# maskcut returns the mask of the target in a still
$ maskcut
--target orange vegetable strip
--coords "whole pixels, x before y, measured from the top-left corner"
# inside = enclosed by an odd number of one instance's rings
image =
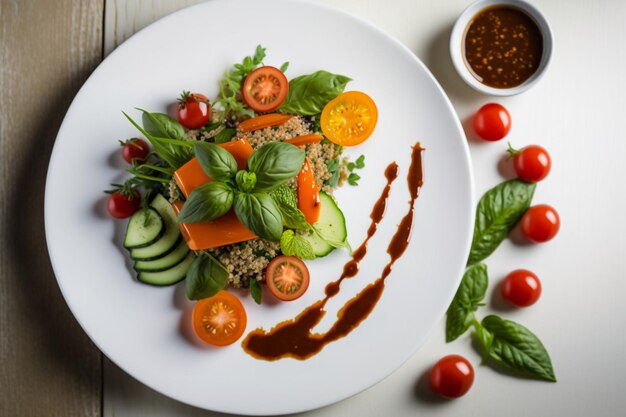
[[[205,173],[201,167],[197,158],[194,158],[174,172],[174,178],[178,186],[187,198],[195,188],[201,185],[211,181],[211,179]],[[254,150],[246,138],[237,140],[218,145],[231,152],[238,164],[238,169],[245,169],[247,166],[247,160]]]
[[[223,216],[212,221],[195,223],[179,223],[180,230],[187,243],[188,247],[192,250],[201,250],[208,249],[249,240],[257,237],[240,222],[232,209]],[[172,204],[174,211],[178,214],[182,208],[183,202],[177,201]]]
[[[302,168],[298,175],[297,181],[298,187],[298,206],[305,216],[308,223],[312,224],[316,223],[319,219],[321,204],[319,196],[319,189],[314,177],[309,160],[306,158]]]
[[[260,129],[272,126],[276,126],[281,125],[289,120],[295,116],[277,113],[268,114],[259,116],[249,119],[239,123],[238,128],[241,132],[249,132]]]
[[[285,140],[285,142],[292,144],[296,146],[301,146],[310,144],[319,143],[323,140],[323,136],[318,134],[309,134],[305,135],[298,136],[290,139]]]

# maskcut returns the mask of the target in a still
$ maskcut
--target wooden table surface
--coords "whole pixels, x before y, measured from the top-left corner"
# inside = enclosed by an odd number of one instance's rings
[[[524,323],[540,335],[552,355],[559,382],[555,384],[516,379],[478,365],[480,360],[467,337],[446,346],[443,339],[443,321],[425,346],[410,361],[383,382],[350,399],[306,415],[412,416],[416,415],[513,416],[541,415],[594,416],[623,416],[626,402],[622,387],[626,364],[621,357],[626,348],[626,255],[626,194],[623,190],[626,177],[625,81],[626,1],[535,0],[552,25],[556,42],[553,66],[539,85],[521,96],[497,100],[509,107],[515,123],[509,139],[516,145],[540,143],[551,151],[555,164],[551,176],[539,187],[535,200],[557,206],[564,224],[558,238],[542,247],[507,243],[488,261],[494,283],[515,267],[533,268],[543,278],[544,290],[541,302],[527,310],[502,309],[493,283],[486,309]],[[0,377],[0,416],[118,416],[214,416],[219,415],[175,402],[138,383],[105,358],[83,332],[65,304],[52,271],[44,236],[43,202],[47,165],[59,126],[77,90],[106,55],[136,31],[167,13],[199,1],[135,0],[39,0],[0,0]],[[470,1],[464,0],[433,2],[406,0],[321,0],[366,19],[400,39],[427,64],[447,92],[463,122],[481,105],[494,99],[471,91],[455,74],[448,55],[447,42],[454,19]],[[471,392],[461,400],[448,402],[435,401],[424,385],[424,373],[440,356],[455,352],[465,355],[477,366],[477,381]],[[505,143],[480,144],[468,132],[478,193],[502,180]]]

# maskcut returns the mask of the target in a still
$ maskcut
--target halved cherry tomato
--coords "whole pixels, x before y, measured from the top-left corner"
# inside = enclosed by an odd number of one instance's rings
[[[319,194],[319,188],[315,180],[308,157],[306,158],[302,168],[298,175],[297,180],[298,207],[303,213],[308,223],[312,224],[316,223],[319,219],[321,208],[321,204]]]
[[[116,191],[111,193],[107,201],[107,208],[111,216],[115,218],[128,218],[138,210],[141,202],[141,197],[138,191],[133,190],[129,192]]]
[[[519,307],[526,307],[535,303],[539,298],[541,294],[541,284],[537,275],[530,271],[525,269],[517,269],[508,274],[504,280],[501,289],[503,297],[512,304]]]
[[[273,113],[255,117],[244,121],[238,124],[238,129],[242,132],[249,132],[260,129],[268,127],[281,125],[285,123],[289,120],[295,116],[291,115],[277,113]]]
[[[481,107],[477,112],[473,120],[473,126],[476,133],[480,138],[489,141],[496,141],[501,139],[509,133],[511,126],[511,117],[506,108],[499,104],[495,103],[490,103]]]
[[[214,296],[200,300],[195,304],[192,317],[194,330],[197,336],[205,342],[215,346],[224,346],[232,344],[240,338],[246,329],[247,321],[247,316],[244,308],[238,297],[223,289]]]
[[[177,112],[178,121],[185,127],[189,129],[196,129],[202,127],[210,120],[211,114],[211,106],[207,97],[198,93],[194,93],[190,94],[189,91],[184,91],[178,102],[178,114]]]
[[[134,162],[144,162],[149,154],[149,148],[148,144],[143,140],[138,138],[135,138],[124,141],[120,141],[122,148],[122,156],[130,165]]]
[[[271,261],[266,270],[266,285],[269,291],[277,298],[284,301],[291,301],[297,299],[308,289],[309,283],[309,271],[305,264],[298,258],[290,256],[278,256]]]
[[[539,145],[530,145],[518,150],[514,149],[509,145],[509,152],[513,157],[514,166],[518,177],[528,182],[536,182],[540,181],[546,177],[550,171],[551,167],[551,160],[547,151]]]
[[[378,115],[378,110],[373,100],[367,94],[357,91],[350,91],[341,94],[327,104],[324,108],[321,115],[320,122],[323,133],[331,142],[343,146],[353,146],[361,143],[370,137],[377,123]]]
[[[459,355],[448,355],[439,360],[430,370],[429,379],[430,385],[433,391],[447,398],[455,398],[463,396],[472,386],[474,379],[474,371],[470,361]]]
[[[560,218],[556,210],[552,207],[548,205],[543,204],[530,207],[523,216],[520,223],[522,233],[531,241],[537,243],[542,243],[550,240],[558,233],[560,226]]]
[[[287,96],[289,85],[287,79],[281,70],[271,66],[263,66],[252,71],[246,78],[242,87],[242,97],[246,104],[256,112],[261,113],[270,112],[278,109]]]

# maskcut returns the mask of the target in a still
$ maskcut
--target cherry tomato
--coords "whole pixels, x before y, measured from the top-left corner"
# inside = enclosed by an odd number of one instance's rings
[[[141,163],[145,161],[149,153],[149,147],[147,143],[143,140],[138,138],[134,138],[126,141],[120,141],[122,148],[122,156],[130,165],[135,161]]]
[[[372,99],[364,93],[357,91],[350,91],[341,94],[329,102],[323,109],[320,119],[321,128],[325,136],[333,143],[343,146],[352,146],[357,145],[368,139],[376,127],[378,116],[378,111],[376,105]]]
[[[178,102],[178,110],[177,114],[178,120],[183,126],[189,129],[196,129],[202,127],[210,120],[211,114],[211,106],[207,97],[198,93],[189,93],[188,91],[184,91]]]
[[[547,151],[539,145],[530,145],[519,150],[515,150],[509,146],[509,151],[513,156],[514,166],[518,177],[527,182],[536,182],[540,181],[546,177],[550,171],[551,167],[551,159]]]
[[[537,243],[545,242],[550,240],[558,233],[560,226],[560,219],[556,210],[548,205],[537,205],[529,208],[522,218],[520,224],[522,233],[531,241]]]
[[[242,87],[242,98],[247,105],[256,112],[261,113],[270,112],[278,109],[287,96],[289,87],[288,81],[283,72],[276,68],[271,66],[263,66],[252,71],[246,78]]]
[[[216,346],[226,346],[232,344],[240,338],[246,329],[247,323],[247,316],[244,307],[240,301],[236,296],[225,290],[222,290],[214,296],[200,300],[195,304],[192,315],[193,327],[196,334],[200,339],[209,344]]]
[[[111,193],[107,201],[107,208],[111,216],[115,218],[125,218],[129,217],[138,210],[141,202],[140,193],[134,190],[128,194],[117,191]]]
[[[502,139],[509,133],[511,126],[511,118],[509,113],[502,105],[495,103],[490,103],[481,107],[477,112],[473,120],[473,126],[475,131],[480,138],[489,141],[496,141]]]
[[[474,379],[474,371],[470,361],[459,355],[448,355],[439,360],[430,370],[429,378],[431,389],[440,395],[447,398],[457,398],[463,396],[472,386]]]
[[[266,270],[266,285],[271,294],[277,298],[284,301],[291,301],[297,299],[308,289],[309,283],[309,272],[307,267],[299,258],[290,256],[278,256],[271,261]]]
[[[508,274],[504,280],[502,286],[502,294],[505,299],[512,304],[519,307],[526,307],[535,303],[541,295],[541,284],[536,274],[528,270],[522,269],[517,269]]]

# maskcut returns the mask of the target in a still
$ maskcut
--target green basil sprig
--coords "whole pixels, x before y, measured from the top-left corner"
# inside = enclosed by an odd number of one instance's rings
[[[343,92],[347,84],[352,79],[342,75],[334,74],[321,70],[311,74],[300,76],[293,79],[289,82],[289,88],[287,97],[280,107],[279,111],[290,114],[307,115],[316,115],[320,113],[328,102],[336,97]]]
[[[214,181],[199,187],[193,190],[179,215],[179,222],[191,223],[212,220],[220,217],[233,208],[238,218],[244,226],[260,237],[274,241],[279,241],[283,231],[283,211],[275,200],[270,194],[298,174],[304,162],[305,152],[296,146],[282,142],[272,142],[255,149],[248,161],[248,170],[237,171],[237,162],[228,151],[214,144],[202,142],[194,146],[196,156],[204,172]],[[291,210],[288,214],[289,225],[296,223],[292,220],[296,215]]]
[[[479,263],[468,268],[465,273],[460,285],[447,312],[446,331],[446,342],[450,342],[456,339],[470,328],[474,320],[474,312],[477,310],[485,296],[488,284],[487,268],[485,264]]]
[[[514,179],[500,184],[485,193],[478,203],[476,214],[474,233],[468,263],[470,265],[480,262],[491,254],[507,236],[517,222],[529,207],[537,184]]]
[[[216,294],[227,286],[229,274],[223,265],[216,259],[208,253],[202,253],[192,263],[187,273],[186,280],[186,291],[187,297],[191,300],[197,300],[210,297]]]
[[[254,278],[250,278],[249,284],[249,288],[250,294],[255,302],[258,304],[262,304],[262,290],[260,285],[256,279]]]

